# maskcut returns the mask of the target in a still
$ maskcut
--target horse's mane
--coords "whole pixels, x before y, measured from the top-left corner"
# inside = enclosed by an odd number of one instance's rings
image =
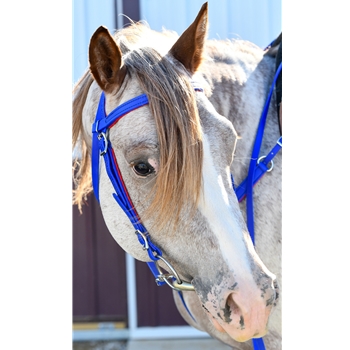
[[[148,96],[150,109],[156,123],[160,156],[160,165],[155,184],[154,198],[144,216],[152,215],[157,221],[157,227],[160,228],[170,222],[177,223],[182,205],[189,202],[194,210],[200,194],[202,170],[202,133],[196,103],[195,93],[189,80],[189,76],[182,66],[176,63],[166,54],[175,40],[175,35],[170,32],[161,33],[150,30],[148,26],[141,23],[135,23],[115,33],[114,38],[122,52],[124,64],[127,68],[128,73],[136,77],[142,89]],[[82,156],[75,179],[74,203],[81,209],[83,199],[91,190],[91,181],[89,151],[82,137],[82,111],[89,88],[93,80],[87,72],[76,85],[73,106],[73,146],[77,143],[80,134],[81,150]],[[153,48],[157,42],[159,47],[157,50]]]
[[[83,130],[82,127],[82,113],[88,92],[93,81],[93,79],[89,71],[86,71],[82,77],[78,81],[75,85],[73,91],[72,122],[72,146],[75,157],[73,160],[73,205],[78,205],[79,212],[82,212],[82,205],[86,199],[86,197],[92,190],[91,164],[90,153],[85,142],[82,137]]]

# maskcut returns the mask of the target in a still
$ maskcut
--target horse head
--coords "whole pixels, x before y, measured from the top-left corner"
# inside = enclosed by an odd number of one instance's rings
[[[243,341],[266,334],[269,316],[276,302],[275,276],[265,267],[254,248],[232,187],[230,167],[233,160],[237,137],[233,124],[217,113],[203,91],[196,89],[193,82],[202,80],[198,71],[204,56],[204,47],[207,34],[207,4],[204,4],[195,20],[181,36],[175,40],[154,33],[144,25],[135,24],[118,32],[113,36],[103,27],[98,28],[91,38],[89,50],[90,70],[77,85],[73,108],[73,139],[81,144],[81,166],[78,176],[75,201],[79,204],[91,189],[90,161],[94,122],[98,108],[102,108],[107,118],[122,104],[145,93],[148,102],[126,112],[109,130],[107,137],[113,153],[111,161],[116,163],[133,206],[152,241],[175,270],[182,280],[190,282],[208,316],[217,330],[228,333],[234,340]],[[98,184],[99,200],[104,219],[111,234],[121,247],[138,260],[148,262],[151,258],[142,248],[130,220],[115,199],[115,189],[101,159],[98,171]],[[166,271],[169,267],[160,260],[159,265]],[[105,98],[101,105],[101,92]]]

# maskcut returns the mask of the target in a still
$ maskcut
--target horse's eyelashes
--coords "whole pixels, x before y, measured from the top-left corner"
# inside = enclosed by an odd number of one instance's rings
[[[139,162],[132,165],[134,171],[137,175],[142,176],[144,177],[149,175],[154,172],[154,168],[147,162]]]

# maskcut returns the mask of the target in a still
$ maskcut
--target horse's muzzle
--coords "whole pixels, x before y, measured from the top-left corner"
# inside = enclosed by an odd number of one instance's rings
[[[218,301],[220,306],[219,308],[214,300],[213,303],[213,295],[209,296],[206,303],[203,305],[214,327],[220,332],[225,332],[233,339],[240,342],[244,342],[254,338],[258,338],[262,337],[267,333],[269,316],[276,305],[279,297],[279,290],[277,281],[269,277],[257,288],[254,290],[242,287],[234,291],[226,291],[224,300]]]

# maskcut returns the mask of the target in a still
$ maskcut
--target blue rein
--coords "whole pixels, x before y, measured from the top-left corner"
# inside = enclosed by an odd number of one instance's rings
[[[108,137],[109,129],[115,125],[122,117],[135,110],[148,104],[148,100],[147,95],[143,94],[128,101],[119,106],[108,115],[105,112],[105,95],[102,91],[97,111],[95,120],[92,126],[92,180],[94,193],[99,203],[99,165],[100,157],[103,156],[107,173],[115,190],[113,197],[126,214],[135,229],[139,241],[143,248],[147,250],[149,257],[152,261],[147,263],[151,271],[156,278],[157,285],[170,284],[160,277],[160,272],[155,263],[160,259],[164,261],[162,257],[162,251],[153,243],[132,202],[125,185],[110,141]],[[278,76],[282,68],[282,64],[280,64],[275,76],[267,99],[262,113],[254,145],[247,178],[236,188],[235,187],[233,178],[231,174],[233,188],[240,203],[245,197],[247,201],[247,225],[254,245],[254,219],[253,196],[253,187],[257,181],[259,181],[264,174],[272,170],[273,164],[272,160],[282,147],[282,137],[279,138],[276,144],[266,156],[258,158],[261,146],[267,116],[273,90]],[[252,339],[255,350],[265,350],[264,342],[261,337]],[[178,290],[179,295],[186,309],[195,322],[195,320],[184,301],[181,290]],[[203,91],[201,88],[195,87],[195,91]]]
[[[275,74],[272,85],[270,89],[268,97],[265,103],[263,111],[260,120],[254,144],[247,178],[240,186],[246,188],[246,197],[247,219],[247,226],[253,243],[255,246],[254,217],[253,194],[253,186],[265,173],[272,170],[273,164],[268,169],[268,165],[279,151],[282,147],[282,135],[277,141],[275,145],[266,157],[262,157],[258,158],[259,156],[261,146],[268,112],[271,99],[277,79],[282,69],[282,62],[281,62]],[[252,341],[254,350],[265,350],[263,338],[253,338]],[[244,193],[240,193],[241,198],[244,198]],[[241,199],[237,196],[240,202]]]
[[[267,167],[269,163],[277,153],[282,147],[282,136],[278,139],[276,144],[271,151],[262,162],[257,163],[257,159],[258,159],[262,142],[266,121],[270,103],[273,91],[278,77],[282,69],[282,62],[281,62],[275,74],[273,82],[261,116],[255,140],[251,158],[248,172],[247,181],[246,201],[247,215],[247,224],[250,235],[254,245],[255,243],[254,218],[253,193],[253,189],[255,178],[255,173],[259,178],[261,177],[260,172],[264,173],[268,171]],[[259,170],[256,172],[257,167]]]

